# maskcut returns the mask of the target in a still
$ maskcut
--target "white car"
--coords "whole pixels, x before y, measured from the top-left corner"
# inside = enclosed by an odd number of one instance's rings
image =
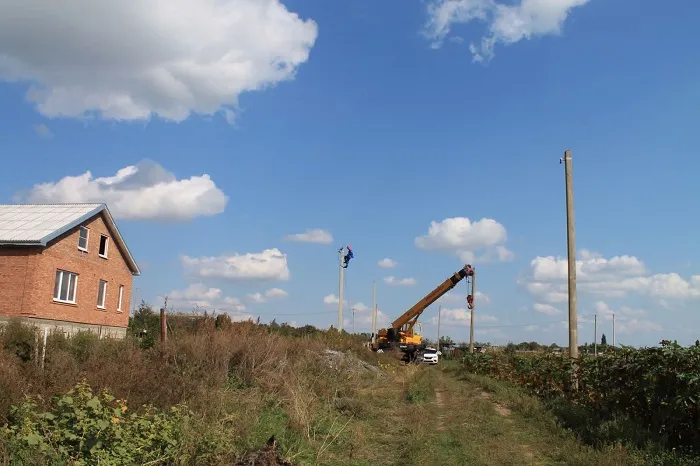
[[[433,348],[426,348],[423,352],[421,360],[422,362],[434,365],[438,364],[438,359],[440,352]]]

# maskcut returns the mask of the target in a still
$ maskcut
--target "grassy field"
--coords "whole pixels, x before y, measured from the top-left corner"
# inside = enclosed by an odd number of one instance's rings
[[[359,339],[333,332],[311,332],[291,337],[252,323],[222,324],[210,319],[173,335],[167,346],[142,347],[144,343],[132,338],[121,341],[101,341],[84,334],[70,340],[53,336],[48,344],[45,370],[36,366],[33,333],[16,325],[0,331],[0,425],[6,425],[0,436],[0,465],[90,465],[95,464],[204,465],[253,464],[250,455],[278,456],[277,464],[324,465],[617,465],[648,464],[640,454],[613,447],[602,450],[583,445],[562,428],[535,398],[514,387],[475,376],[455,376],[449,364],[438,367],[404,366],[388,355],[377,355],[362,348]],[[264,447],[274,437],[274,450]],[[33,396],[33,404],[27,403],[27,395]],[[328,347],[339,351],[329,354]]]

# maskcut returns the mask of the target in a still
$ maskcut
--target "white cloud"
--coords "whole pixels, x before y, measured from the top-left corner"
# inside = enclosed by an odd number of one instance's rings
[[[415,238],[415,245],[419,248],[430,251],[440,251],[456,254],[462,262],[469,263],[478,262],[485,262],[496,259],[502,261],[511,260],[514,255],[503,245],[507,240],[507,233],[505,227],[495,220],[486,218],[473,222],[467,217],[444,218],[441,222],[432,221],[427,234]],[[485,253],[477,257],[474,253],[483,249]]]
[[[174,121],[183,121],[190,113],[211,114],[221,111],[229,122],[233,120],[238,97],[243,92],[263,89],[293,78],[298,67],[306,62],[317,37],[317,24],[312,20],[303,20],[296,14],[287,10],[280,0],[173,0],[166,2],[143,0],[72,2],[47,2],[39,0],[0,2],[0,80],[32,83],[26,97],[47,117],[87,117],[96,114],[104,118],[122,120],[145,120],[155,114]]]
[[[279,288],[272,288],[268,290],[263,294],[259,292],[248,294],[247,297],[251,302],[259,303],[263,303],[269,300],[274,299],[280,299],[288,296],[287,292]]]
[[[184,221],[203,216],[210,216],[222,213],[229,199],[215,184],[208,175],[193,176],[188,179],[176,179],[175,175],[156,163],[148,161],[144,161],[135,166],[128,166],[117,171],[114,176],[94,178],[90,170],[79,176],[67,176],[58,181],[34,185],[27,193],[21,193],[16,196],[19,201],[31,203],[106,203],[111,212],[116,218],[130,220]]]
[[[324,304],[329,305],[338,305],[339,303],[339,297],[334,294],[330,294],[326,296],[323,299]],[[347,307],[348,302],[345,298],[343,301],[343,307]]]
[[[562,311],[549,304],[546,304],[536,303],[533,305],[534,311],[550,315],[557,315],[562,313]]]
[[[602,301],[597,301],[594,306],[595,311],[603,320],[612,321],[614,314],[615,318],[615,327],[616,333],[623,334],[633,334],[647,332],[662,331],[664,327],[654,322],[644,318],[647,314],[645,310],[631,308],[626,306],[623,306],[617,309],[613,309],[606,303]]]
[[[258,253],[252,253],[193,258],[185,255],[181,257],[181,262],[187,272],[200,277],[211,278],[217,278],[229,280],[272,280],[287,281],[290,277],[286,255],[276,248],[271,248]]]
[[[377,262],[379,266],[379,267],[386,268],[392,268],[396,267],[397,263],[396,261],[389,258],[385,258]]]
[[[450,33],[454,24],[465,24],[475,21],[487,24],[488,33],[482,37],[479,44],[471,43],[469,48],[475,62],[489,61],[494,55],[494,48],[497,43],[508,45],[534,37],[561,34],[563,25],[573,9],[587,4],[589,0],[521,0],[510,2],[491,0],[432,0],[428,6],[428,19],[424,27],[424,33],[432,42],[433,48],[439,48]]]
[[[359,312],[355,314],[355,326],[357,332],[371,332],[372,324],[372,312],[365,312],[359,313]],[[377,331],[382,328],[386,328],[391,324],[391,319],[379,309],[377,311],[377,323],[376,321]],[[345,330],[352,330],[352,313],[347,317],[344,315],[343,321]]]
[[[443,308],[441,311],[440,321],[441,325],[451,325],[470,326],[471,320],[471,310],[464,308],[454,308],[456,309]],[[498,320],[495,316],[476,312],[474,317],[475,323],[482,323],[497,322]],[[431,318],[431,322],[437,326],[438,321],[438,317],[437,315]]]
[[[302,233],[288,235],[284,238],[290,241],[313,243],[322,244],[329,244],[333,242],[333,238],[331,233],[326,230],[322,229],[309,229]]]
[[[50,129],[44,124],[33,125],[33,129],[38,136],[45,139],[49,139],[53,138],[54,135]]]
[[[624,297],[630,294],[646,295],[661,299],[687,299],[700,298],[700,275],[691,276],[687,281],[676,273],[663,273],[651,274],[643,262],[635,256],[624,255],[607,258],[584,249],[580,253],[580,257],[576,262],[577,288],[578,294],[605,297]],[[537,257],[531,261],[531,272],[525,285],[530,293],[549,303],[560,303],[568,300],[567,275],[567,259],[563,257],[546,256],[548,257]]]
[[[404,278],[399,278],[392,276],[384,277],[384,281],[387,285],[396,286],[413,286],[418,282],[414,278],[410,277]]]
[[[440,298],[436,302],[448,304],[462,303],[466,303],[466,293],[458,293],[453,291],[447,293]],[[475,305],[479,306],[483,304],[491,304],[491,297],[483,292],[477,290],[475,298]]]
[[[364,312],[370,310],[370,307],[361,302],[358,302],[349,307],[358,312]]]
[[[214,310],[228,313],[237,320],[246,320],[253,317],[251,314],[246,313],[246,306],[242,304],[238,298],[228,296],[224,296],[222,290],[218,288],[212,288],[200,283],[191,284],[185,289],[171,291],[167,294],[168,302],[168,308],[170,308],[185,312],[193,310],[210,311]],[[162,301],[165,297],[159,296],[157,301]]]
[[[277,299],[284,298],[288,296],[288,294],[286,291],[279,288],[271,288],[265,292],[265,296],[270,299]]]

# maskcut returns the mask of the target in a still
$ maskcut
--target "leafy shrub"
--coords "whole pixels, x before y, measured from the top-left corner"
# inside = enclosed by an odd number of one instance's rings
[[[637,349],[623,347],[599,357],[583,356],[576,362],[557,354],[525,355],[502,353],[466,354],[462,362],[462,370],[516,383],[546,399],[564,398],[579,406],[582,413],[575,417],[597,418],[604,424],[614,421],[616,425],[626,424],[633,425],[635,431],[647,431],[634,436],[638,439],[653,439],[667,447],[700,453],[700,413],[698,404],[700,395],[700,347],[694,346],[688,348],[666,341],[660,347]],[[578,378],[578,390],[570,390],[570,383],[575,370]]]
[[[11,425],[6,425],[2,430],[2,436],[10,457],[22,462],[32,459],[38,462],[43,461],[47,464],[66,464],[81,465],[164,464],[174,458],[181,440],[181,428],[187,414],[183,405],[172,407],[168,413],[162,413],[149,406],[144,406],[140,413],[128,413],[127,400],[118,400],[105,391],[95,396],[90,386],[83,380],[67,393],[55,399],[51,410],[41,413],[36,399],[29,398],[10,409]]]

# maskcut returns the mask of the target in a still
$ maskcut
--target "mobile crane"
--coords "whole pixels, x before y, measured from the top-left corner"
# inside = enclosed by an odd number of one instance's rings
[[[462,279],[474,275],[474,270],[470,264],[466,264],[463,268],[453,274],[393,322],[390,328],[380,329],[377,333],[376,345],[371,349],[375,351],[388,349],[399,348],[403,355],[402,359],[408,362],[414,361],[418,352],[426,348],[422,341],[422,327],[418,321],[418,317],[434,302],[458,284]],[[471,290],[466,298],[469,309],[473,308],[473,299]],[[420,328],[420,332],[414,332],[417,324]]]

